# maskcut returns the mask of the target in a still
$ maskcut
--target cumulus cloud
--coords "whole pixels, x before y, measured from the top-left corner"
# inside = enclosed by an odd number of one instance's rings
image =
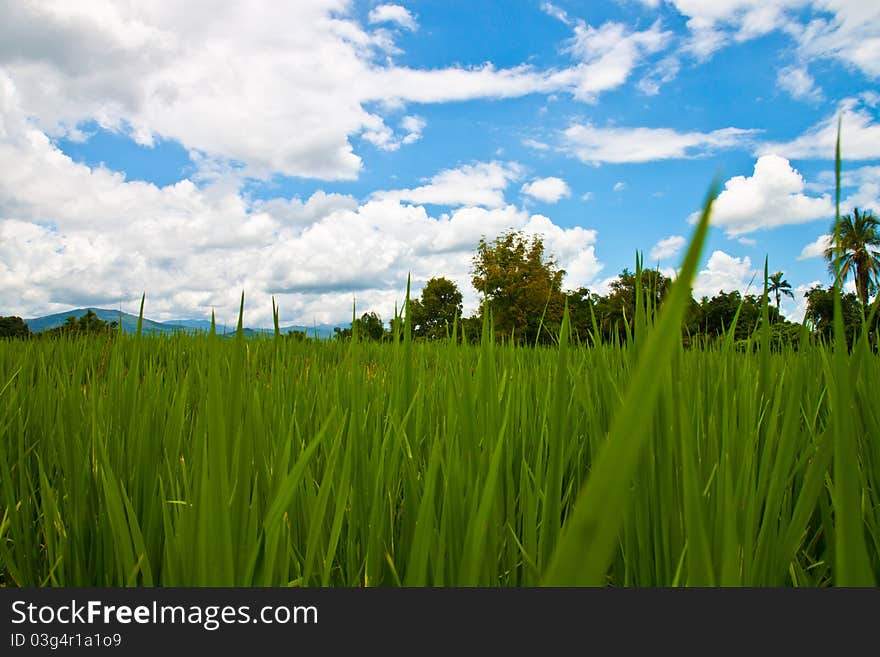
[[[413,188],[378,191],[373,193],[373,199],[402,201],[418,204],[430,204],[456,206],[468,205],[496,208],[506,205],[504,193],[510,182],[519,179],[522,174],[522,167],[513,161],[505,163],[493,161],[469,164],[458,168],[441,171],[423,185]]]
[[[382,23],[393,23],[413,32],[419,28],[416,20],[409,10],[402,6],[390,4],[384,4],[376,7],[369,12],[368,20],[371,24]]]
[[[480,237],[491,239],[509,228],[543,234],[549,251],[557,255],[571,285],[589,283],[602,266],[595,257],[595,231],[557,226],[550,219],[489,198],[489,207],[464,206],[435,217],[422,206],[405,204],[395,199],[373,199],[361,204],[345,195],[316,192],[306,200],[295,198],[251,201],[237,189],[221,183],[198,186],[187,179],[165,187],[125,179],[124,174],[73,162],[13,104],[0,113],[0,168],[9,175],[0,176],[0,304],[10,313],[28,317],[67,310],[72,306],[96,305],[136,312],[141,293],[146,290],[148,315],[158,319],[209,316],[213,307],[220,322],[234,322],[240,289],[246,290],[246,314],[249,325],[271,326],[270,295],[277,297],[283,323],[344,322],[349,317],[353,293],[360,309],[375,310],[387,318],[402,296],[407,274],[412,274],[415,289],[434,275],[447,275],[459,284],[471,311],[477,306],[476,292],[469,285],[471,259]],[[500,176],[495,189],[505,188],[514,167],[489,163],[470,166],[471,173]],[[468,171],[438,173],[435,181],[465,184]]]
[[[815,241],[804,246],[797,260],[801,260],[820,257],[824,257],[826,249],[830,248],[832,235],[824,234],[818,237]]]
[[[570,228],[562,228],[553,223],[551,219],[543,215],[536,215],[531,216],[521,230],[527,235],[539,236],[543,239],[546,253],[554,255],[557,259],[560,267],[566,271],[562,284],[568,289],[573,289],[590,284],[604,267],[596,258],[595,245],[597,238],[596,231],[577,226]]]
[[[626,186],[624,182],[620,181],[619,181],[614,184],[613,189],[614,192],[620,192],[624,190]]]
[[[705,268],[698,272],[693,288],[694,298],[699,299],[704,296],[711,297],[721,291],[728,292],[738,290],[742,295],[755,293],[754,282],[757,278],[758,273],[757,269],[753,268],[749,257],[734,257],[721,250],[716,250],[711,255]]]
[[[599,128],[589,124],[573,124],[563,131],[561,137],[561,150],[587,164],[612,163],[632,163],[700,156],[717,149],[741,146],[755,131],[733,128],[725,128],[708,133],[696,132],[681,133],[668,128],[618,127]]]
[[[675,235],[659,240],[652,248],[649,254],[649,258],[653,261],[657,261],[667,259],[676,256],[682,249],[686,242],[684,236]]]
[[[759,155],[775,153],[791,159],[834,159],[838,122],[838,116],[842,116],[841,135],[841,151],[844,160],[863,160],[880,158],[880,127],[875,118],[876,111],[870,109],[864,98],[850,98],[842,101],[837,111],[824,119],[793,140],[785,143],[768,143],[761,146],[756,151]]]
[[[805,182],[800,173],[792,168],[787,159],[774,155],[764,155],[757,160],[752,176],[737,176],[726,181],[724,188],[713,205],[712,224],[725,228],[728,236],[734,237],[755,231],[785,225],[804,223],[834,215],[834,208],[828,194],[817,197],[805,195]],[[689,219],[694,222],[699,218],[699,212],[694,212]]]
[[[521,189],[522,193],[535,199],[549,203],[557,203],[560,199],[569,197],[571,194],[569,187],[565,181],[557,177],[548,177],[534,180],[523,185]]]

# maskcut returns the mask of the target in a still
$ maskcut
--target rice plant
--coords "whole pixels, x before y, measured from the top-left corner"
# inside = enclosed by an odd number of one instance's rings
[[[567,316],[554,347],[497,343],[487,318],[479,345],[458,341],[456,325],[445,342],[414,342],[407,317],[393,324],[403,337],[385,345],[361,341],[285,341],[278,330],[278,310],[273,301],[274,337],[242,337],[243,294],[235,340],[210,334],[163,337],[117,334],[0,343],[0,584],[8,586],[519,586],[554,585],[669,586],[794,586],[875,585],[880,574],[880,362],[864,334],[849,350],[839,328],[836,343],[770,347],[766,270],[763,331],[738,349],[731,328],[726,340],[686,350],[681,344],[681,317],[711,216],[711,193],[675,286],[656,318],[645,292],[626,342],[582,344],[571,336]]]
[[[496,345],[487,331],[481,344],[399,342],[395,343],[225,339],[214,335],[159,337],[116,336],[0,343],[0,578],[6,586],[100,585],[529,586],[542,584],[815,586],[876,583],[880,567],[880,418],[876,403],[880,363],[863,341],[851,351],[815,346],[770,351],[765,342],[743,352],[726,343],[688,351],[657,333],[667,328],[661,318],[639,350],[626,345],[579,346],[562,337],[557,348]]]

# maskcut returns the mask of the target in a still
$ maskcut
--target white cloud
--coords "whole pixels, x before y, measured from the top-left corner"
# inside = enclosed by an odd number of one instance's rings
[[[871,210],[876,214],[880,214],[880,166],[866,166],[843,174],[842,185],[857,187],[856,191],[847,197],[843,202],[842,212],[847,213],[853,208],[859,208],[863,210]]]
[[[827,234],[822,234],[814,241],[804,246],[797,260],[801,260],[820,257],[824,257],[825,250],[829,248],[831,243],[831,236]]]
[[[737,176],[726,181],[724,189],[715,201],[712,213],[712,224],[725,228],[728,236],[737,236],[758,230],[793,224],[798,224],[833,216],[834,210],[829,194],[813,197],[804,194],[805,183],[800,173],[793,169],[787,159],[774,155],[764,155],[757,160],[752,177]],[[697,220],[700,212],[694,212],[689,219],[693,222]]]
[[[409,145],[421,139],[423,130],[427,124],[423,118],[415,115],[406,116],[399,122],[404,134],[397,134],[385,124],[383,119],[376,115],[370,115],[368,120],[365,124],[369,128],[363,132],[363,138],[371,143],[381,150],[386,151],[396,151],[403,145]]]
[[[584,201],[588,201],[592,199],[593,197],[593,193],[589,191],[583,194],[580,198]]]
[[[688,17],[687,25],[691,34],[684,49],[701,60],[705,60],[718,50],[732,42],[747,41],[788,25],[790,21],[787,10],[806,4],[807,0],[715,0],[708,2],[701,0],[669,0],[682,15]]]
[[[805,294],[812,288],[822,284],[817,280],[809,283],[793,287],[792,291],[794,299],[785,296],[780,298],[781,304],[781,314],[790,321],[797,322],[803,322],[806,313],[807,301]]]
[[[284,174],[331,179],[355,178],[362,164],[347,139],[365,130],[376,130],[376,120],[364,108],[363,82],[370,77],[375,49],[382,45],[353,21],[329,16],[346,8],[343,2],[328,0],[248,5],[230,1],[205,4],[179,3],[54,3],[16,4],[0,24],[0,65],[13,83],[23,107],[43,129],[57,135],[74,130],[80,121],[95,120],[102,127],[127,133],[146,146],[161,136],[212,156],[245,163],[252,175]]]
[[[531,138],[527,138],[522,140],[522,144],[526,146],[535,150],[542,151],[546,151],[550,150],[550,146],[543,142]]]
[[[702,61],[730,43],[746,41],[780,29],[795,39],[800,57],[806,60],[834,58],[872,78],[880,77],[880,4],[863,0],[712,0],[668,0],[682,14],[688,18],[687,25],[691,34],[684,49]]]
[[[567,69],[557,72],[541,72],[524,65],[506,69],[497,69],[491,62],[477,67],[424,70],[398,67],[371,70],[361,87],[366,100],[379,100],[394,105],[408,102],[425,103],[440,103],[485,98],[499,99],[512,98],[535,93],[546,93],[573,88],[566,74]]]
[[[291,199],[279,198],[254,201],[251,212],[266,212],[283,225],[305,226],[313,223],[340,210],[355,210],[358,206],[357,200],[350,196],[324,192],[318,189],[304,204],[300,199],[295,197]]]
[[[711,255],[705,268],[698,273],[693,288],[694,298],[699,299],[704,296],[711,297],[721,291],[728,292],[738,290],[742,295],[755,293],[754,281],[757,280],[758,271],[752,267],[750,258],[746,256],[741,258],[732,256],[721,250],[716,250]]]
[[[555,203],[564,198],[569,197],[571,193],[569,188],[565,181],[557,177],[548,177],[535,180],[531,182],[524,184],[521,189],[522,193],[538,200],[548,203]]]
[[[571,24],[571,21],[565,11],[559,7],[549,2],[544,2],[541,6],[541,11],[567,25]]]
[[[677,75],[680,69],[680,62],[677,56],[667,56],[661,60],[651,69],[647,75],[640,80],[636,87],[648,96],[658,95],[661,86],[673,80]]]
[[[415,115],[411,115],[409,116],[405,116],[401,122],[401,126],[407,133],[402,140],[402,144],[410,144],[421,139],[422,133],[427,124],[423,118]]]
[[[590,284],[604,267],[595,256],[596,231],[577,226],[564,229],[554,224],[550,218],[537,214],[531,216],[521,230],[527,235],[540,235],[544,241],[545,253],[556,257],[561,268],[566,271],[562,284],[568,289],[573,289]]]
[[[626,82],[632,71],[647,57],[663,49],[671,40],[671,32],[662,31],[658,22],[646,31],[630,31],[624,24],[608,22],[596,28],[578,20],[565,51],[572,57],[573,65],[565,68],[540,71],[526,65],[499,70],[491,62],[477,67],[422,70],[395,67],[372,71],[370,78],[369,98],[394,103],[408,102],[429,103],[446,102],[482,98],[509,98],[535,93],[552,94],[559,91],[569,91],[577,100],[594,103],[601,93],[618,88]]]
[[[676,256],[682,249],[687,241],[683,236],[675,235],[659,240],[652,248],[649,254],[650,260],[657,261],[667,259]]]
[[[785,10],[804,4],[807,0],[715,0],[708,2],[701,0],[669,0],[669,4],[674,6],[680,13],[688,18],[687,25],[690,34],[681,49],[701,61],[708,59],[717,51],[731,43],[747,41],[788,25],[790,20]]]
[[[393,23],[413,32],[419,28],[416,20],[409,10],[402,6],[390,4],[384,4],[376,7],[369,12],[368,20],[371,24],[382,23]]]
[[[837,112],[829,116],[810,128],[802,135],[787,143],[767,143],[757,149],[757,154],[775,153],[793,159],[834,159],[838,122],[838,116],[842,116],[841,135],[841,156],[844,161],[872,159],[880,158],[880,126],[865,105],[864,99],[849,98],[841,102]]]
[[[671,40],[672,32],[661,30],[659,20],[649,30],[632,32],[621,23],[608,22],[596,28],[580,21],[575,27],[574,36],[569,42],[568,51],[579,64],[573,68],[560,73],[558,78],[574,86],[575,98],[594,103],[599,93],[621,86],[628,78],[632,70],[641,63],[643,59],[666,48]]]
[[[777,86],[786,92],[792,97],[796,99],[807,100],[821,100],[823,95],[821,89],[816,86],[814,80],[805,67],[788,66],[779,70],[777,74]]]
[[[725,128],[708,133],[694,132],[682,133],[666,128],[635,128],[619,127],[597,128],[590,124],[574,124],[562,132],[562,150],[588,164],[646,162],[667,159],[694,157],[716,149],[740,146],[754,131],[735,128]]]
[[[377,115],[370,115],[365,122],[366,128],[362,135],[365,140],[371,143],[379,149],[385,151],[394,151],[400,148],[401,140],[396,137],[393,130],[386,125],[381,117]]]
[[[620,192],[624,190],[626,186],[624,182],[620,181],[619,181],[614,184],[613,189],[614,192]]]
[[[844,169],[841,178],[841,187],[848,195],[841,200],[841,212],[845,214],[856,208],[880,213],[880,166],[869,165],[853,169]],[[835,175],[833,169],[819,173],[815,180],[806,184],[805,189],[812,191],[833,193],[835,188]]]
[[[874,79],[880,76],[880,5],[862,0],[814,0],[813,5],[817,12],[829,12],[833,17],[818,15],[805,25],[793,25],[788,29],[797,39],[802,56],[813,58],[834,58]]]
[[[511,181],[519,179],[522,174],[522,167],[514,162],[504,163],[493,161],[469,164],[456,169],[444,170],[435,175],[424,185],[414,188],[379,191],[373,193],[373,198],[379,200],[391,200],[422,204],[483,206],[496,209],[505,205],[504,191]]]
[[[136,312],[141,293],[147,291],[147,315],[157,319],[208,316],[215,307],[219,322],[235,322],[240,289],[246,292],[246,320],[249,325],[271,326],[270,295],[277,297],[283,323],[346,322],[354,293],[360,310],[375,310],[387,319],[402,296],[408,272],[412,274],[415,289],[433,275],[447,275],[460,285],[470,312],[477,306],[476,292],[469,286],[471,259],[481,235],[491,239],[509,228],[544,235],[548,251],[557,255],[571,285],[589,283],[601,267],[595,256],[596,231],[556,226],[550,219],[506,204],[491,208],[463,207],[438,217],[428,214],[424,207],[379,198],[359,205],[350,197],[318,191],[305,201],[295,198],[252,202],[226,183],[199,187],[188,180],[164,187],[124,179],[123,174],[75,163],[13,107],[0,112],[0,168],[9,175],[0,176],[0,304],[9,313],[29,317],[91,304]],[[471,165],[471,173],[500,176],[499,189],[507,185],[512,165]],[[441,182],[474,180],[460,170],[435,176]]]

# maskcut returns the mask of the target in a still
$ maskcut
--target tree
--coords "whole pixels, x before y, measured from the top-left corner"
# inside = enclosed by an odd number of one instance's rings
[[[602,334],[607,340],[616,335],[621,343],[625,342],[627,333],[632,332],[636,309],[636,290],[637,274],[625,268],[611,284],[608,296],[596,298],[594,305],[598,324]],[[656,270],[644,269],[641,272],[641,286],[643,293],[643,299],[647,299],[655,312],[664,300],[671,285],[672,280]]]
[[[560,269],[552,256],[545,260],[543,239],[537,236],[530,238],[518,231],[508,231],[491,242],[481,239],[476,254],[473,259],[472,284],[482,294],[484,299],[479,311],[480,315],[491,312],[496,334],[505,337],[515,336],[516,341],[534,342],[539,336],[541,325],[551,330],[561,324],[565,300],[561,287],[564,270]]]
[[[573,334],[582,342],[592,339],[600,340],[601,335],[594,335],[593,319],[598,320],[596,313],[596,305],[603,299],[585,287],[581,287],[576,290],[568,292],[566,296],[566,302],[568,306]]]
[[[413,336],[430,339],[437,339],[445,337],[457,318],[461,318],[462,310],[462,295],[455,283],[443,277],[436,277],[430,279],[422,290],[420,299],[410,301],[409,307]]]
[[[735,316],[737,321],[733,336],[735,340],[743,340],[751,336],[760,324],[762,316],[762,298],[755,295],[743,295],[737,290],[726,293],[722,290],[710,299],[704,296],[694,311],[690,324],[691,331],[713,338],[722,336],[731,329]],[[779,323],[780,317],[776,309],[770,306],[767,311],[771,325]]]
[[[794,299],[794,295],[790,283],[783,279],[783,272],[778,271],[769,277],[768,286],[768,293],[775,295],[777,314],[781,316],[780,303],[780,296],[784,295]]]
[[[833,320],[834,316],[833,287],[823,288],[819,286],[815,286],[805,293],[807,304],[804,323],[808,323],[814,332],[830,342],[834,336]],[[842,318],[847,342],[851,345],[854,337],[861,325],[861,317],[858,298],[854,293],[841,294],[841,302]]]
[[[362,338],[377,341],[382,340],[385,331],[383,322],[378,314],[374,312],[363,313],[361,318],[357,320],[358,324],[358,335]]]
[[[385,331],[383,323],[380,316],[374,312],[366,312],[361,317],[354,320],[354,328],[356,328],[358,338],[362,340],[372,340],[379,341],[383,339]],[[339,339],[350,339],[353,332],[351,328],[340,329],[338,326],[334,328],[335,337]]]
[[[31,333],[27,324],[23,321],[21,317],[15,316],[5,316],[0,318],[0,338],[25,338],[30,337]]]
[[[852,213],[841,217],[838,231],[836,225],[832,225],[832,244],[826,249],[824,254],[829,263],[829,271],[838,278],[834,282],[840,286],[849,274],[853,275],[856,287],[856,293],[863,306],[867,306],[870,293],[877,287],[877,282],[880,277],[880,223],[870,211],[861,213],[856,207]]]

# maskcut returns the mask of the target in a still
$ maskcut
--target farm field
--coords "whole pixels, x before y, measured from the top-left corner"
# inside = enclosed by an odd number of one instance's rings
[[[730,341],[699,349],[669,348],[667,365],[647,370],[656,342],[588,347],[563,339],[558,347],[526,348],[493,343],[487,333],[479,345],[446,342],[378,344],[353,341],[225,340],[211,336],[117,336],[0,343],[0,583],[9,586],[448,586],[531,586],[540,584],[817,586],[876,583],[880,569],[880,414],[876,403],[880,362],[861,341],[850,353],[825,347],[737,350]]]
[[[880,578],[880,1],[854,0],[407,2],[392,0],[204,2],[0,2],[0,375],[0,592],[48,600],[78,587],[124,588],[133,598],[170,588],[236,587],[253,599],[263,590],[457,587],[512,589],[670,587],[878,588]],[[556,595],[556,610],[541,606],[518,616],[497,608],[501,631],[461,606],[446,614],[411,605],[419,623],[376,605],[370,611],[425,635],[470,636],[464,616],[488,637],[527,627],[556,640],[582,624],[559,612],[586,609]],[[13,609],[10,647],[69,647],[62,606],[26,616]],[[363,632],[327,607],[327,632],[362,642]],[[830,631],[829,614],[809,608],[838,647],[858,621]],[[247,650],[267,644],[268,618],[254,616]],[[656,635],[628,611],[617,616],[656,648]],[[759,624],[705,607],[708,613],[764,636]],[[767,613],[777,635],[798,623]],[[284,647],[305,636],[278,633]],[[147,649],[134,632],[125,643]]]

